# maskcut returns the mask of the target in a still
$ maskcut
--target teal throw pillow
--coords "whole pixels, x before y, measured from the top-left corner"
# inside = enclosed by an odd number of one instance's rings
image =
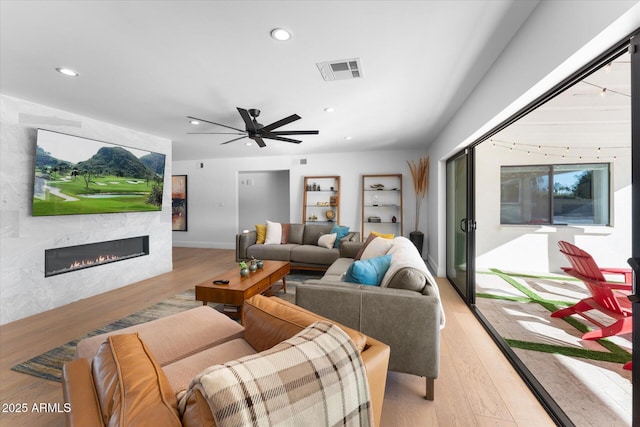
[[[348,226],[344,226],[334,225],[329,234],[335,233],[337,234],[335,243],[334,244],[334,248],[338,248],[340,247],[341,239],[346,236],[349,232],[349,228]]]
[[[391,253],[383,256],[362,260],[354,261],[348,269],[342,281],[366,285],[379,286],[390,265],[392,257]]]

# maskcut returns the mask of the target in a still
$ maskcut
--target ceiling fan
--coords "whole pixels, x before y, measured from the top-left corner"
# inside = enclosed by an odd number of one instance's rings
[[[218,134],[241,135],[241,136],[222,143],[221,145],[236,141],[247,137],[255,141],[260,148],[267,147],[263,139],[270,139],[299,144],[303,141],[295,139],[283,137],[285,135],[315,135],[319,134],[319,130],[278,131],[273,130],[302,118],[296,114],[294,114],[265,126],[258,122],[257,118],[260,114],[260,110],[256,109],[245,109],[236,107],[245,124],[245,130],[218,123],[190,116],[187,117],[188,119],[212,124],[238,131],[236,132],[190,132],[190,134]]]

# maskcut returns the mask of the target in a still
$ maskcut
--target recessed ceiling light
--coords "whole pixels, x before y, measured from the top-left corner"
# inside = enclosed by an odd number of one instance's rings
[[[195,125],[199,125],[200,122],[197,120],[196,120],[193,119],[189,121],[190,124]]]
[[[346,140],[350,140],[353,138],[350,136],[345,136],[344,139]]]
[[[252,142],[247,142],[246,141],[245,146],[252,146]]]
[[[285,41],[290,39],[292,34],[288,31],[284,29],[280,28],[276,28],[271,31],[271,37],[277,40],[281,41]]]
[[[67,76],[76,77],[80,75],[75,71],[71,69],[62,67],[59,67],[55,70],[62,74]]]
[[[329,112],[330,113],[335,112],[335,108],[329,107],[328,107],[324,109],[325,112]]]

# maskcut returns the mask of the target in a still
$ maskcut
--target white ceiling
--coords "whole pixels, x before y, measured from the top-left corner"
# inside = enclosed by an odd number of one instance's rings
[[[492,137],[491,142],[501,147],[515,150],[520,152],[548,154],[555,162],[559,159],[578,162],[610,161],[617,158],[631,158],[631,76],[630,57],[628,53],[624,53],[605,67],[599,69]]]
[[[2,93],[173,140],[173,160],[288,154],[293,155],[330,152],[426,147],[452,117],[538,2],[476,0],[464,1],[9,1],[0,2],[0,88]],[[278,130],[319,129],[320,135],[302,137],[302,145],[266,140],[268,147],[244,146],[248,139],[220,146],[233,135],[187,135],[196,130],[185,118],[189,115],[244,128],[236,107],[261,109],[260,122],[266,125],[296,112],[303,118]],[[315,63],[359,57],[363,75],[360,79],[324,82]],[[282,43],[269,37],[270,29],[283,26],[293,33],[291,40]],[[76,78],[65,77],[53,71],[57,67],[71,67],[81,74]],[[197,131],[224,131],[214,126],[201,127]],[[334,107],[335,113],[323,112],[326,107]]]

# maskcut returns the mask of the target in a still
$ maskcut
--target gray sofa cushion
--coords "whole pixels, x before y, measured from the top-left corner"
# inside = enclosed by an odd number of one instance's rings
[[[345,241],[344,238],[340,246],[340,258],[349,258],[354,259],[356,254],[358,253],[363,243],[359,241]]]
[[[289,237],[289,243],[296,244],[302,244],[304,236],[305,225],[301,224],[290,224]]]
[[[315,264],[330,265],[340,257],[340,250],[335,248],[329,249],[311,245],[300,245],[291,249],[291,261],[294,262],[309,264]]]
[[[427,279],[421,271],[412,267],[403,267],[396,272],[389,282],[387,286],[389,288],[404,289],[418,292],[422,292],[427,283]]]
[[[333,224],[321,224],[323,225],[315,224],[312,225],[308,224],[304,226],[304,232],[303,245],[316,245],[318,238],[321,234],[328,234],[333,227]]]
[[[261,244],[249,246],[246,251],[248,258],[253,257],[257,259],[264,259],[280,261],[291,261],[291,250],[299,245],[293,244],[267,245]]]

